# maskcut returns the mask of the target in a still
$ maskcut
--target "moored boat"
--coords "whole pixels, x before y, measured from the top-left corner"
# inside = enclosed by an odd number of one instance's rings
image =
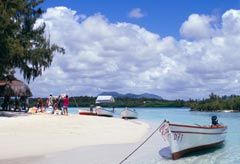
[[[121,112],[120,114],[121,118],[126,119],[136,119],[138,117],[138,113],[134,110],[132,109],[126,108],[122,111]]]
[[[187,153],[219,145],[223,143],[225,139],[227,131],[227,126],[219,125],[202,126],[198,125],[192,125],[174,124],[167,121],[164,121],[159,130],[165,140],[169,142],[170,149],[172,157],[175,160],[179,158]]]
[[[113,117],[113,111],[110,111],[105,109],[100,106],[96,106],[95,110],[98,116],[112,117]]]
[[[82,115],[95,116],[98,114],[94,111],[92,110],[83,109],[79,109],[79,114]]]
[[[96,100],[96,104],[111,104],[115,102],[115,99],[111,96],[103,95],[99,95],[101,96],[98,96]],[[114,109],[110,111],[111,110],[107,110],[103,108],[100,106],[96,106],[95,110],[98,116],[113,117]]]

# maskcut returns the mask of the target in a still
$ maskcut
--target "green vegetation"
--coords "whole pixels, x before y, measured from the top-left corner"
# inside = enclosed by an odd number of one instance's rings
[[[173,101],[165,100],[152,99],[148,99],[140,98],[142,99],[130,98],[115,98],[115,103],[113,104],[103,104],[103,106],[110,107],[114,106],[115,107],[184,107],[185,103],[183,100],[177,100]],[[70,107],[78,107],[76,106],[83,107],[88,107],[93,104],[94,106],[95,104],[96,97],[80,96],[78,97],[70,97]],[[31,107],[37,104],[37,98],[31,98],[29,102]],[[43,101],[46,102],[47,98],[44,98]]]
[[[117,107],[187,107],[191,108],[192,111],[196,110],[199,111],[214,111],[231,110],[240,111],[240,96],[233,95],[229,96],[223,96],[221,97],[212,93],[211,93],[207,99],[197,100],[191,100],[191,99],[187,101],[181,100],[164,100],[152,99],[148,99],[140,98],[142,99],[128,98],[115,98],[115,101],[114,106]],[[92,104],[95,104],[95,101],[96,97],[95,97],[79,96],[81,97],[70,98],[70,105],[73,106],[77,106],[75,102],[76,101],[78,105],[79,106],[84,107],[88,107]],[[112,106],[110,105],[104,105],[107,106]]]
[[[43,10],[39,6],[45,0],[1,0],[0,3],[0,60],[0,79],[3,80],[10,76],[13,76],[17,67],[23,75],[24,79],[28,80],[28,82],[33,79],[42,74],[42,71],[49,67],[52,61],[54,52],[64,53],[64,49],[59,47],[54,44],[50,44],[50,39],[45,37],[45,25],[44,23],[36,25],[36,20],[43,14]]]
[[[191,108],[192,111],[218,111],[229,110],[240,111],[240,96],[233,95],[229,96],[223,96],[221,97],[216,95],[212,93],[213,94],[210,94],[209,98],[201,100],[193,100],[191,99],[187,101],[179,100],[166,100],[150,99],[140,98],[142,99],[130,98],[115,98],[115,103],[113,104],[106,104],[100,105],[107,107],[154,107],[158,108],[163,107],[187,107]],[[90,105],[96,105],[95,103],[96,97],[80,96],[78,97],[70,97],[70,107],[90,107]],[[37,104],[38,98],[30,98],[29,101],[29,106],[36,106]],[[12,106],[14,106],[14,100],[12,97],[11,102]],[[3,101],[3,98],[0,98],[0,105]],[[46,102],[47,98],[43,98],[43,102]]]
[[[211,92],[208,99],[204,99],[200,101],[196,100],[188,100],[190,101],[186,102],[186,106],[190,107],[192,111],[196,110],[197,111],[218,111],[229,110],[240,111],[240,96],[233,95],[229,96],[223,96],[221,97],[212,93]]]

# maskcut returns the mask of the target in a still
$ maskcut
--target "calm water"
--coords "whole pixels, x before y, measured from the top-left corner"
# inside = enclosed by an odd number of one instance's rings
[[[166,146],[162,139],[160,134],[158,132],[154,134],[152,138],[137,151],[133,156],[128,159],[125,163],[134,164],[157,164],[164,163],[168,164],[173,163],[183,163],[206,164],[204,163],[213,164],[234,164],[240,163],[240,113],[223,113],[201,112],[190,112],[188,108],[135,108],[139,115],[139,120],[142,120],[148,123],[151,127],[151,131],[155,130],[160,124],[164,119],[166,119],[172,122],[183,123],[188,124],[196,124],[207,125],[211,123],[211,115],[217,115],[219,122],[227,125],[228,129],[227,136],[224,144],[222,147],[199,152],[191,154],[188,156],[175,161],[168,159],[164,158],[160,155],[159,151]],[[115,117],[119,117],[119,114],[122,109],[118,108],[116,110]],[[70,109],[70,113],[79,113],[75,108]]]

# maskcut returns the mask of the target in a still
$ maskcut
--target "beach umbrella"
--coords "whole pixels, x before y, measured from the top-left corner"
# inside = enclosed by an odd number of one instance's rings
[[[1,80],[0,83],[0,97],[8,96],[13,97],[13,96],[17,96],[21,97],[22,96],[31,97],[32,95],[30,88],[23,82],[17,79],[13,79],[15,80]]]

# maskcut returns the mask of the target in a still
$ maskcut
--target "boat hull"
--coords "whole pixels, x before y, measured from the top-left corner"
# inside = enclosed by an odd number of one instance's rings
[[[179,158],[185,154],[191,152],[210,147],[216,146],[223,143],[225,139],[227,127],[223,126],[214,127],[206,126],[195,126],[187,125],[175,124],[171,124],[167,121],[163,126],[159,127],[161,132],[164,137],[164,139],[168,141],[170,146],[172,157],[174,160]]]
[[[186,154],[197,151],[209,148],[215,147],[223,144],[224,141],[219,141],[221,142],[211,143],[213,144],[202,145],[197,147],[193,147],[183,150],[173,153],[172,154],[172,159],[175,160],[180,158]]]
[[[79,110],[79,115],[93,116],[97,116],[97,113],[94,111],[83,110]]]
[[[138,113],[135,111],[134,111],[127,109],[123,109],[125,110],[121,111],[120,116],[121,114],[121,118],[126,119],[136,119],[138,117]]]
[[[111,111],[106,110],[106,109],[101,108],[97,108],[95,109],[97,116],[111,117],[113,117],[113,112]]]

